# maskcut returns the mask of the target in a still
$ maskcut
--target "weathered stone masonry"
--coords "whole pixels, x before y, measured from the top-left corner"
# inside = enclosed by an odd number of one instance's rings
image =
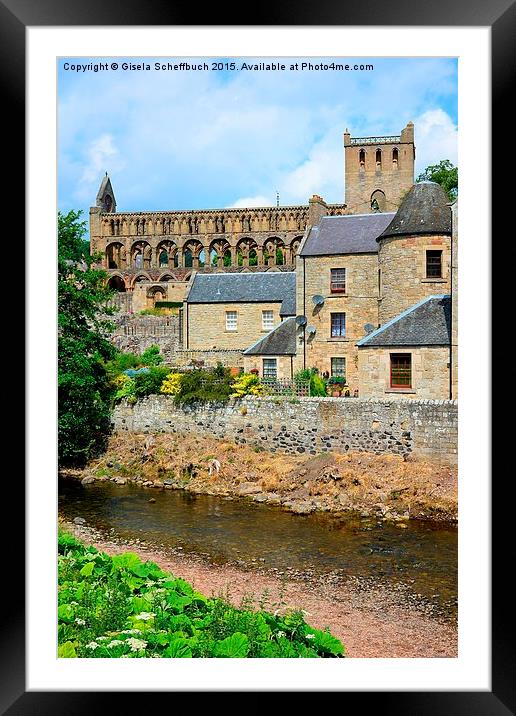
[[[269,451],[296,454],[314,454],[331,450],[338,453],[350,451],[367,451],[382,454],[412,455],[417,458],[452,464],[457,463],[457,401],[405,400],[380,401],[376,400],[331,398],[304,398],[295,403],[285,399],[248,398],[223,404],[213,403],[181,408],[174,406],[172,398],[167,396],[150,396],[132,406],[124,402],[115,408],[112,421],[116,432],[144,432],[197,433],[224,439],[232,439],[241,444],[258,445]]]

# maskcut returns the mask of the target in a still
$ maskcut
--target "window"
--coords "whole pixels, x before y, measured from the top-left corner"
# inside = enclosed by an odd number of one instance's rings
[[[360,168],[364,168],[365,164],[365,150],[361,149],[359,152],[359,164]]]
[[[391,354],[390,358],[391,368],[391,381],[390,383],[392,388],[409,388],[412,386],[411,375],[411,354]]]
[[[398,168],[399,158],[399,152],[397,148],[394,148],[392,154],[393,168],[397,169]]]
[[[265,359],[264,357],[263,362],[263,378],[277,378],[277,358],[271,358]]]
[[[237,331],[237,311],[226,311],[226,331]]]
[[[442,250],[427,250],[426,253],[426,278],[442,278]]]
[[[346,269],[331,269],[330,288],[331,293],[345,293],[346,289]]]
[[[331,357],[331,377],[345,377],[346,373],[346,361],[344,357]]]
[[[270,330],[274,328],[274,318],[272,310],[263,310],[262,313],[262,330]]]
[[[381,150],[377,148],[375,156],[376,160],[376,164],[377,170],[380,169],[381,169],[382,157]]]
[[[331,313],[331,337],[345,337],[345,313]]]

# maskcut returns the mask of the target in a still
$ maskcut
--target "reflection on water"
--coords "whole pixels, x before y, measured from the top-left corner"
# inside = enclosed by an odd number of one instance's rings
[[[457,529],[418,521],[409,521],[405,530],[392,524],[353,517],[337,517],[326,514],[295,515],[274,506],[172,490],[146,490],[133,486],[116,486],[109,482],[82,486],[78,481],[67,479],[59,482],[59,513],[68,520],[81,516],[91,526],[104,532],[113,529],[116,536],[122,539],[140,539],[148,544],[178,549],[202,555],[217,563],[241,561],[249,564],[256,563],[281,570],[309,571],[320,575],[335,570],[340,574],[402,584],[441,607],[450,616],[454,616],[457,593]],[[156,503],[148,503],[151,497],[155,498]]]

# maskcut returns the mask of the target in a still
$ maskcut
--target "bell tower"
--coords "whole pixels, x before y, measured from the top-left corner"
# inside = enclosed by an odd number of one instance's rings
[[[359,138],[351,137],[347,128],[344,135],[345,169],[345,202],[350,213],[357,214],[376,212],[391,212],[397,210],[402,199],[414,184],[414,162],[415,158],[414,125],[410,121],[398,136],[365,137]]]

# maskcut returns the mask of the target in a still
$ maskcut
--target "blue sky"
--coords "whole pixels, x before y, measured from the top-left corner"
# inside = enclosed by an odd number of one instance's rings
[[[58,189],[60,210],[83,209],[86,219],[105,171],[110,174],[119,211],[138,211],[275,205],[278,190],[281,204],[304,204],[313,193],[321,194],[327,202],[338,203],[344,200],[343,133],[347,126],[352,136],[397,135],[410,119],[415,123],[416,149],[416,175],[428,165],[447,158],[457,163],[457,60],[450,58],[340,58],[236,58],[236,63],[281,62],[287,65],[302,61],[374,64],[374,72],[311,71],[255,72],[233,71],[170,72],[153,70],[155,58],[130,58],[131,63],[151,63],[152,71],[107,71],[78,73],[64,70],[64,63],[123,62],[123,58],[62,58],[58,68]],[[215,58],[158,58],[160,62],[212,62]]]

